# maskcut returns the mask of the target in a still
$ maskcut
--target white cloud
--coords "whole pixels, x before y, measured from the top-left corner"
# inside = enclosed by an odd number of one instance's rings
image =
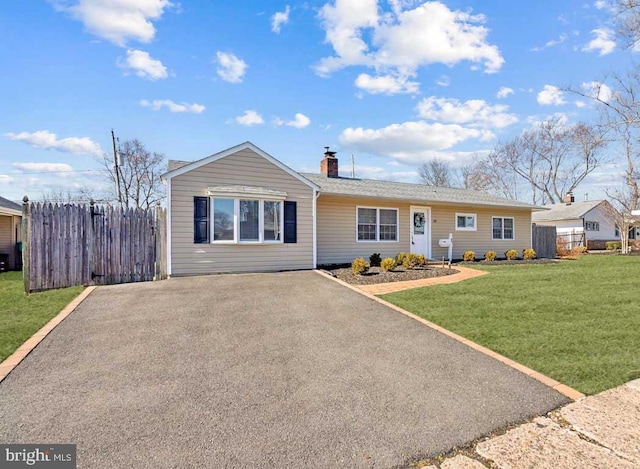
[[[545,85],[541,91],[537,95],[537,102],[541,105],[561,105],[566,104],[563,95],[563,91],[557,87],[552,85]]]
[[[16,180],[12,177],[8,175],[0,174],[0,184],[8,184]]]
[[[568,35],[566,33],[562,33],[557,39],[550,40],[546,42],[544,46],[540,47],[534,47],[530,50],[537,52],[544,50],[544,49],[552,47],[563,43],[568,39]]]
[[[45,130],[41,130],[31,133],[27,132],[15,133],[6,133],[5,136],[11,140],[24,142],[36,147],[46,149],[54,149],[66,153],[82,155],[102,156],[104,152],[99,145],[88,137],[71,137],[62,139],[58,139],[56,134]]]
[[[582,50],[587,52],[591,52],[593,51],[598,52],[599,56],[603,56],[612,53],[616,47],[616,43],[614,39],[614,33],[611,29],[605,28],[598,28],[591,31],[595,36]]]
[[[578,100],[575,102],[576,107],[581,108],[585,107],[586,105],[586,103],[584,101]]]
[[[57,10],[67,12],[75,19],[81,21],[88,32],[124,48],[128,40],[134,40],[146,43],[150,42],[154,39],[156,31],[153,22],[161,17],[166,9],[173,5],[169,0],[49,0]]]
[[[456,124],[429,123],[422,121],[414,121],[398,124],[394,124],[378,129],[348,128],[340,133],[339,142],[344,148],[369,154],[393,158],[403,163],[414,164],[431,159],[443,150],[447,150],[460,143],[472,139],[484,139],[488,134],[482,130],[464,127]]]
[[[439,86],[443,87],[447,87],[451,84],[451,80],[450,76],[446,75],[442,75],[436,80],[436,84]]]
[[[289,23],[290,6],[288,4],[283,12],[276,12],[271,18],[271,30],[275,33],[280,34],[281,26]]]
[[[483,100],[476,99],[462,102],[456,99],[442,98],[431,96],[420,101],[417,107],[420,116],[425,119],[441,122],[460,124],[467,124],[473,127],[479,127],[495,129],[503,128],[518,122],[518,118],[514,114],[508,113],[509,106],[505,105],[491,105]]]
[[[402,182],[418,182],[419,176],[417,171],[394,171],[384,167],[376,166],[363,165],[355,164],[355,177],[361,179],[367,179]],[[349,165],[343,167],[343,171],[347,171],[350,176],[351,166]]]
[[[599,10],[601,10],[607,7],[608,5],[609,4],[605,1],[603,0],[598,0],[594,2],[594,7]]]
[[[469,61],[475,64],[483,64],[486,73],[497,72],[505,62],[497,46],[487,43],[489,30],[484,26],[485,19],[484,15],[473,15],[466,11],[453,11],[440,1],[426,2],[413,9],[405,9],[412,7],[415,2],[398,0],[392,2],[392,12],[383,13],[376,0],[336,0],[323,6],[319,13],[326,35],[326,41],[333,47],[335,55],[321,59],[314,69],[319,75],[326,76],[337,70],[351,66],[365,66],[374,68],[378,73],[394,73],[398,76],[414,76],[419,67],[437,63],[453,66],[463,61]]]
[[[219,51],[216,54],[218,66],[217,73],[223,80],[232,83],[241,83],[248,67],[248,65],[241,59],[236,56],[232,53],[227,53]]]
[[[500,88],[496,94],[496,97],[500,99],[506,98],[510,95],[515,93],[515,91],[511,88],[504,86]]]
[[[581,87],[586,95],[594,99],[598,99],[606,103],[610,101],[613,96],[613,92],[610,87],[603,83],[595,81],[590,82],[586,82],[582,83]]]
[[[286,121],[279,118],[274,119],[274,125],[278,126],[282,126],[282,125],[294,127],[300,129],[308,126],[312,122],[308,117],[301,113],[296,113],[293,120]]]
[[[368,74],[364,73],[358,76],[355,81],[355,86],[371,94],[385,94],[390,95],[402,93],[409,93],[413,94],[418,92],[419,87],[419,83],[414,81],[409,81],[408,77],[389,75],[372,76]]]
[[[72,175],[74,170],[69,164],[61,163],[39,163],[17,162],[13,163],[13,167],[22,172],[33,173],[55,173],[57,177],[63,177]]]
[[[165,106],[170,112],[177,113],[193,113],[197,114],[202,113],[206,109],[205,106],[195,103],[190,104],[185,102],[181,103],[177,103],[171,100],[156,100],[150,101],[146,100],[142,100],[138,103],[144,107],[148,107],[157,112]]]
[[[150,56],[148,52],[139,50],[130,50],[132,49],[126,51],[126,57],[123,62],[120,58],[116,64],[121,68],[133,71],[139,77],[153,81],[168,78],[168,73],[167,69],[160,60],[154,59]]]
[[[254,110],[246,110],[242,115],[235,117],[235,122],[241,125],[246,126],[250,126],[263,124],[264,122],[263,118]]]

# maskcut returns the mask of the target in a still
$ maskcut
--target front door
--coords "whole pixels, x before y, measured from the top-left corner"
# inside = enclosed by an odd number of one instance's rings
[[[411,207],[411,253],[417,254],[421,254],[429,258],[431,257],[430,240],[430,209],[427,207]]]

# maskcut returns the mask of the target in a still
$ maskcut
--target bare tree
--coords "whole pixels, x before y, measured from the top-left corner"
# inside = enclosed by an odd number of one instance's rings
[[[616,12],[614,20],[617,32],[623,43],[623,47],[628,48],[634,48],[640,40],[640,0],[616,0]]]
[[[485,156],[475,158],[474,163],[463,168],[462,172],[465,188],[486,192],[509,199],[516,200],[518,197],[518,176],[510,170],[497,152],[491,151]]]
[[[597,127],[581,123],[566,125],[559,117],[538,124],[535,128],[524,132],[507,143],[498,144],[493,152],[493,163],[499,168],[513,173],[529,185],[533,204],[559,203],[565,194],[574,191],[586,177],[603,163],[601,154],[606,142]]]
[[[85,204],[93,200],[100,203],[106,202],[106,200],[96,197],[93,190],[87,187],[81,187],[76,189],[72,189],[61,187],[53,187],[41,192],[40,196],[33,201],[56,204]]]
[[[600,83],[588,93],[581,88],[567,90],[583,97],[590,99],[598,104],[601,118],[600,125],[605,131],[613,152],[619,156],[614,160],[623,170],[624,175],[620,185],[606,190],[607,195],[616,209],[611,215],[619,228],[624,253],[628,251],[628,230],[634,224],[632,212],[640,208],[639,170],[640,166],[640,101],[636,98],[640,92],[640,67],[637,66],[623,74],[615,74],[604,82]],[[603,92],[605,85],[609,88],[607,92]]]
[[[449,163],[439,158],[435,158],[423,164],[419,169],[419,174],[423,184],[439,187],[453,187],[454,183],[453,178],[454,178],[453,171]]]
[[[160,177],[166,167],[164,154],[148,151],[139,140],[135,139],[120,143],[117,150],[119,162],[117,172],[114,167],[112,157],[104,156],[103,164],[114,192],[112,196],[120,206],[146,209],[155,206],[156,202],[162,200],[165,196],[164,187],[161,182]]]

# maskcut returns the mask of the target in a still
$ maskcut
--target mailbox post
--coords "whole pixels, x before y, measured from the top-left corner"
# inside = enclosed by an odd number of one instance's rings
[[[453,245],[453,236],[450,232],[448,239],[440,239],[439,242],[439,246],[448,248],[448,263],[449,269],[451,266],[452,259]]]

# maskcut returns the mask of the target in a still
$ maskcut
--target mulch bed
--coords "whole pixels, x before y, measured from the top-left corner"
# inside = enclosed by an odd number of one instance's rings
[[[351,266],[347,267],[330,267],[323,269],[335,277],[350,284],[363,285],[405,281],[439,277],[458,273],[456,269],[451,269],[431,266],[418,268],[411,270],[405,270],[402,266],[398,266],[394,271],[383,272],[380,267],[371,267],[367,273],[363,275],[355,275],[352,271]]]

